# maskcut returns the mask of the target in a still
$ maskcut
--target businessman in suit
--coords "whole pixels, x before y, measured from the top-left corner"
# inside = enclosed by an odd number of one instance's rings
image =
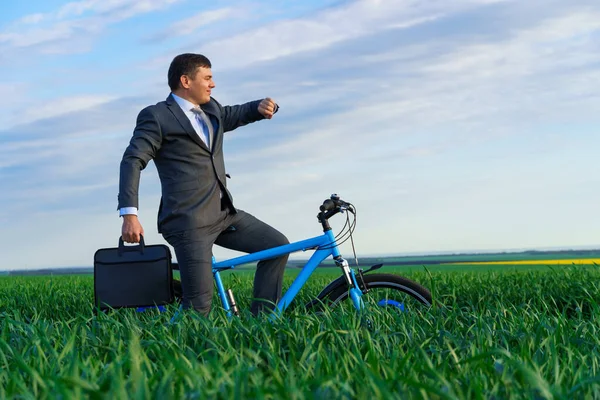
[[[213,295],[212,262],[212,244],[239,251],[250,253],[290,243],[282,233],[251,215],[234,206],[233,197],[227,188],[223,149],[223,133],[263,119],[271,119],[279,107],[270,97],[234,106],[223,106],[210,96],[214,86],[210,61],[201,54],[180,54],[173,59],[168,72],[168,82],[171,92],[165,101],[146,107],[139,113],[133,135],[120,163],[120,176],[118,202],[119,213],[123,217],[122,232],[123,240],[129,243],[138,243],[144,231],[137,216],[140,173],[150,160],[154,160],[161,183],[162,195],[158,213],[158,231],[175,250],[180,270],[183,294],[182,301],[184,308],[193,308],[206,316],[210,311]],[[282,282],[287,256],[259,261],[255,275],[251,310],[254,315],[265,309],[271,309],[281,296]]]

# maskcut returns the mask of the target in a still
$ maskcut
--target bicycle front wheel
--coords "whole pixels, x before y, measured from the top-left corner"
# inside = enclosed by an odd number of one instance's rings
[[[408,311],[420,308],[429,308],[432,303],[432,297],[430,291],[418,283],[403,277],[392,274],[366,274],[364,277],[365,284],[368,291],[362,296],[363,302],[376,306],[396,309],[402,311]],[[334,288],[325,298],[325,304],[332,308],[337,307],[349,298],[348,288],[344,285]]]

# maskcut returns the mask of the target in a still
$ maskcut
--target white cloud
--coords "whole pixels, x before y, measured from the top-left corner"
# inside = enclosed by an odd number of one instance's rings
[[[4,42],[7,48],[23,48],[48,44],[58,41],[81,40],[83,36],[92,36],[102,31],[108,25],[142,14],[166,8],[172,4],[182,0],[86,0],[66,4],[57,11],[45,14],[33,14],[23,17],[6,32],[0,33],[0,43]],[[63,46],[62,48],[54,46],[51,51],[56,52],[67,53],[70,48]],[[44,21],[46,26],[40,26]]]
[[[232,26],[250,19],[253,10],[245,6],[241,5],[234,7],[226,7],[202,11],[175,22],[169,26],[160,30],[153,32],[145,38],[142,42],[155,44],[176,37],[198,34],[200,29],[204,28],[199,37],[203,37],[204,42],[212,41],[211,35],[219,35],[219,28],[225,27],[226,31]],[[149,65],[157,64],[161,66],[169,62],[162,59],[165,57],[158,57]],[[223,24],[217,25],[218,22]],[[210,29],[205,28],[210,27]]]
[[[17,82],[0,82],[0,93],[4,94],[0,98],[0,107],[4,108],[5,106],[9,106],[10,104],[14,104],[15,100],[22,100],[25,96],[25,92],[28,87],[26,84]]]
[[[221,9],[199,12],[193,16],[177,22],[172,25],[165,33],[169,33],[176,36],[183,35],[189,35],[201,27],[211,24],[215,22],[230,18],[239,14],[234,8],[223,8]]]
[[[310,18],[297,19],[288,21],[281,21],[229,38],[216,41],[207,45],[200,44],[203,52],[220,61],[220,68],[238,68],[242,65],[258,61],[271,60],[300,52],[326,48],[337,42],[354,38],[383,29],[388,29],[400,23],[407,27],[429,20],[411,11],[409,7],[395,1],[384,2],[358,1],[341,8],[330,9]]]
[[[254,62],[272,60],[301,52],[323,49],[337,43],[387,30],[404,29],[432,22],[438,19],[476,6],[487,5],[488,1],[474,0],[453,0],[424,2],[415,0],[404,1],[398,0],[358,0],[339,7],[326,9],[311,17],[280,21],[228,38],[207,44],[201,42],[197,44],[205,54],[210,54],[217,60],[221,68],[237,68]]]
[[[87,110],[115,100],[118,96],[110,95],[77,95],[72,97],[56,98],[44,103],[35,103],[18,110],[3,128],[8,129],[17,124],[21,125],[70,113]]]
[[[596,42],[593,34],[600,28],[600,11],[577,11],[575,12],[550,19],[537,26],[516,32],[513,37],[501,43],[485,43],[460,47],[458,50],[447,56],[446,60],[427,67],[428,71],[446,73],[468,73],[471,78],[479,78],[488,79],[492,76],[523,75],[529,75],[550,70],[561,70],[590,64],[600,59],[599,54],[589,51]]]
[[[75,2],[68,3],[61,7],[56,13],[56,18],[61,19],[71,17],[77,17],[87,12],[103,13],[130,6],[133,2],[130,0],[84,0]],[[152,1],[139,1],[140,4],[147,6],[153,3]],[[154,3],[158,3],[155,0]]]
[[[35,14],[31,14],[24,17],[17,21],[17,23],[30,24],[36,24],[44,20],[45,16],[45,15],[41,13],[37,13]]]

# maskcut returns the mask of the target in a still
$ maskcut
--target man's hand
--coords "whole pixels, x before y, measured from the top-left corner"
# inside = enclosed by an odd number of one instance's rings
[[[278,108],[278,106],[275,102],[275,101],[270,98],[267,97],[261,101],[258,107],[258,109],[259,113],[263,115],[266,119],[271,119]]]
[[[122,237],[125,242],[130,243],[140,243],[140,236],[144,235],[144,231],[138,219],[137,215],[124,215],[123,218],[122,233]]]

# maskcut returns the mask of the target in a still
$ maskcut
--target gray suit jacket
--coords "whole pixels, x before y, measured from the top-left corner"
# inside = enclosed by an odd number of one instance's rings
[[[210,102],[201,106],[213,124],[214,132],[211,149],[199,138],[189,120],[170,94],[166,100],[145,108],[138,115],[136,126],[129,144],[124,153],[120,166],[120,176],[118,200],[118,208],[127,207],[138,207],[138,194],[140,174],[150,160],[154,160],[161,183],[162,195],[158,213],[158,233],[168,233],[208,226],[216,222],[221,213],[221,200],[235,213],[233,199],[226,186],[226,173],[223,155],[223,133],[265,118],[257,111],[260,100],[234,106],[223,106],[211,98]],[[221,190],[224,199],[219,199]]]

